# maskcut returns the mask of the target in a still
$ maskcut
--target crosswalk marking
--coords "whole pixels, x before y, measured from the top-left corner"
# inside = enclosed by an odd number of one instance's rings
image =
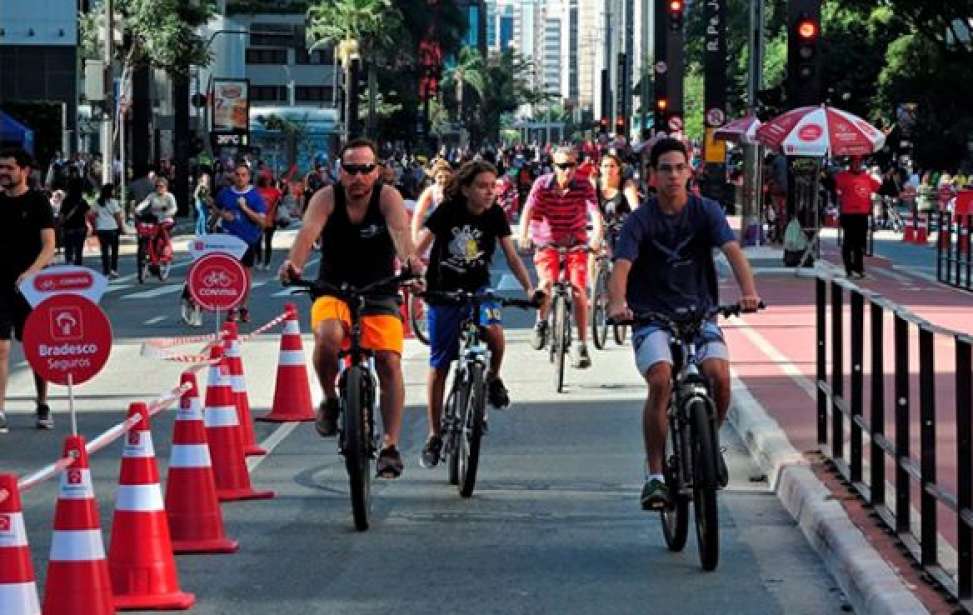
[[[157,316],[144,321],[143,325],[152,325],[157,324],[167,319],[167,317],[163,315]]]

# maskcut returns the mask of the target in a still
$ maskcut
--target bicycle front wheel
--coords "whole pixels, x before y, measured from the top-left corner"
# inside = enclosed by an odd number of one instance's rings
[[[426,304],[421,298],[413,294],[409,297],[408,308],[409,318],[411,327],[417,339],[424,345],[429,344]]]
[[[601,264],[597,267],[597,271],[591,304],[592,305],[591,322],[592,340],[595,347],[600,350],[604,348],[606,344],[608,327],[607,320],[607,295],[608,273],[607,267]]]
[[[687,541],[689,524],[689,497],[682,490],[683,480],[681,454],[685,454],[685,450],[678,446],[676,440],[680,436],[670,423],[666,441],[666,449],[664,461],[663,474],[671,502],[669,507],[665,508],[660,512],[661,516],[664,539],[669,550],[676,552],[682,551]]]
[[[459,466],[462,410],[466,407],[468,385],[464,381],[458,367],[452,388],[449,394],[444,410],[443,421],[444,446],[446,453],[448,476],[448,482],[452,485],[458,485],[460,481],[460,473]]]
[[[560,296],[556,296],[553,309],[555,314],[554,320],[555,324],[552,333],[552,340],[555,345],[555,387],[557,393],[563,393],[565,363],[570,332],[570,322],[565,299]]]
[[[483,428],[486,390],[483,366],[478,364],[474,364],[470,366],[469,391],[462,414],[462,422],[459,440],[459,492],[462,497],[467,498],[471,497],[475,486]]]
[[[136,261],[136,273],[139,284],[144,283],[147,271],[146,258],[144,244],[140,239],[137,244]]]
[[[370,403],[366,388],[367,377],[360,366],[353,366],[346,373],[341,420],[342,431],[341,435],[342,449],[349,480],[351,504],[355,527],[359,531],[367,530],[369,526],[369,506],[371,459],[365,417],[367,411],[366,404]]]
[[[702,568],[707,571],[712,571],[717,567],[719,558],[719,529],[717,499],[717,453],[713,429],[713,422],[709,404],[701,399],[691,401],[689,410],[692,421],[693,472],[694,476],[693,485],[694,514],[699,554]]]

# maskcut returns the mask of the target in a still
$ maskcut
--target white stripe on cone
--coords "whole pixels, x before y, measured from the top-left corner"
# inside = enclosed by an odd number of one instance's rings
[[[137,443],[133,443],[127,439],[122,454],[123,458],[150,458],[155,456],[154,448],[150,431],[134,431],[129,433],[127,437],[132,438],[137,437]]]
[[[196,421],[203,420],[203,416],[202,407],[197,397],[195,397],[190,400],[189,407],[185,408],[181,407],[177,410],[177,415],[175,419],[185,421]]]
[[[15,615],[40,615],[41,612],[35,582],[0,584],[0,613]]]
[[[278,365],[283,366],[305,366],[305,356],[303,350],[286,350],[280,352],[280,357]]]
[[[234,427],[239,425],[237,414],[236,406],[214,406],[206,408],[205,415],[205,425],[207,428],[214,427]]]
[[[55,530],[52,537],[49,561],[92,561],[105,559],[105,554],[100,527],[99,529],[77,530]]]
[[[116,511],[141,512],[161,512],[164,508],[160,487],[158,483],[137,485],[119,485],[116,495]]]
[[[173,445],[169,463],[169,468],[200,468],[211,467],[211,459],[208,445],[203,444]]]
[[[297,319],[290,319],[285,322],[283,329],[283,335],[300,335],[299,325]]]
[[[233,342],[228,344],[224,356],[232,358],[236,358],[241,356],[240,348],[238,342]]]
[[[4,530],[0,530],[0,548],[24,547],[28,545],[26,535],[24,520],[22,512],[4,513],[0,514],[0,518],[6,517],[6,521],[5,525],[8,529]],[[0,613],[5,612],[0,609]]]
[[[246,392],[246,385],[244,376],[240,375],[234,375],[230,376],[231,386],[235,393],[242,392]]]
[[[73,500],[94,499],[94,494],[89,469],[68,468],[65,472],[61,473],[59,480],[59,498]]]

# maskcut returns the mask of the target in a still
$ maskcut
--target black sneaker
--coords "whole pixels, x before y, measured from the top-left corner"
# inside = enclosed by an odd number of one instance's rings
[[[429,436],[420,455],[419,462],[420,466],[427,469],[431,469],[438,465],[443,445],[442,439],[438,436]]]
[[[497,376],[495,377],[488,377],[487,382],[487,398],[489,403],[497,409],[502,409],[510,405],[509,394],[501,378]]]
[[[647,481],[643,487],[640,499],[642,510],[660,510],[670,506],[670,499],[668,489],[664,482],[654,478]]]
[[[317,409],[315,427],[318,433],[323,437],[330,437],[336,435],[337,431],[337,424],[340,413],[340,401],[336,398],[323,400]]]
[[[45,402],[37,405],[36,412],[36,429],[45,429],[49,430],[54,429],[54,422],[50,408]]]
[[[591,367],[591,360],[585,344],[580,343],[571,348],[571,353],[572,367],[579,369],[585,369]]]
[[[9,431],[8,423],[7,418],[4,412],[0,409],[0,433],[8,433]]]
[[[402,473],[404,465],[400,454],[395,446],[390,446],[381,450],[376,465],[376,476],[380,478],[393,479],[398,478]]]
[[[546,344],[547,336],[548,324],[546,320],[541,320],[536,323],[533,329],[530,344],[536,350],[542,350]]]

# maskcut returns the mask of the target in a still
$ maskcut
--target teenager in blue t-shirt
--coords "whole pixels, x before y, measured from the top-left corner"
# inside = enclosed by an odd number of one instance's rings
[[[717,280],[712,250],[717,247],[725,254],[741,289],[743,311],[755,311],[760,303],[750,266],[719,205],[713,201],[689,195],[686,188],[691,172],[686,147],[678,140],[667,138],[657,142],[650,152],[650,167],[658,195],[630,214],[622,229],[614,255],[614,267],[609,286],[609,316],[628,320],[638,313],[653,312],[675,316],[678,310],[688,308],[704,311],[718,305]],[[666,410],[671,390],[673,360],[669,346],[670,334],[665,330],[651,324],[638,327],[632,334],[637,368],[649,384],[649,394],[643,412],[643,425],[648,471],[641,497],[643,510],[661,509],[670,503],[662,472],[667,426]],[[720,423],[724,420],[730,401],[729,355],[719,327],[713,321],[705,326],[697,342],[697,354],[703,374],[711,381]],[[724,486],[727,479],[726,468],[720,456],[720,481]]]
[[[214,207],[221,216],[222,227],[224,232],[238,237],[249,246],[241,260],[241,264],[246,268],[249,280],[254,260],[255,246],[262,236],[266,223],[266,206],[260,194],[250,183],[250,169],[245,163],[239,162],[235,167],[233,177],[233,185],[223,188],[217,195],[214,202]],[[249,320],[248,301],[250,290],[248,285],[247,291],[238,313],[240,321],[246,322]],[[236,314],[231,314],[231,319],[236,317]]]

